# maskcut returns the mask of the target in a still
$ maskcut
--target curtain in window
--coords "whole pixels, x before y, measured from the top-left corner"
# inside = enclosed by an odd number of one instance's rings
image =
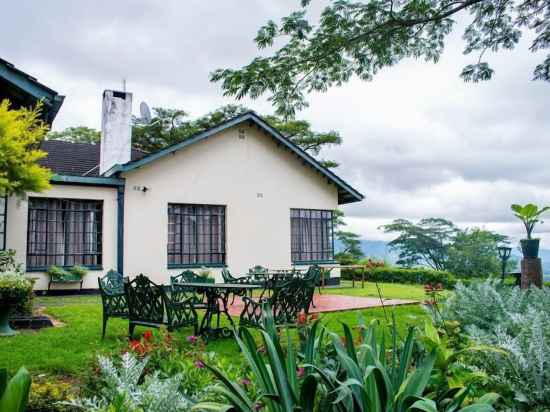
[[[333,240],[332,242],[333,230],[332,211],[303,209],[291,209],[291,258],[293,262],[304,262],[325,261],[333,259]]]

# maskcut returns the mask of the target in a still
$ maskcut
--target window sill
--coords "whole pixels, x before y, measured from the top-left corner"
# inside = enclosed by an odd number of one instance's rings
[[[102,271],[104,266],[100,265],[73,265],[71,266],[59,266],[63,269],[68,269],[74,266],[80,266],[85,268],[91,271]],[[26,268],[25,271],[28,272],[47,272],[49,265],[48,267],[44,267]]]
[[[204,268],[208,269],[211,268],[226,268],[227,266],[226,264],[220,263],[207,263],[203,264],[168,264],[167,267],[169,269],[178,269],[185,268],[189,269],[193,268],[197,269]]]

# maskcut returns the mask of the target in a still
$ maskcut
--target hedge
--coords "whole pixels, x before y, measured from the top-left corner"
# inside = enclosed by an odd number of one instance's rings
[[[456,284],[457,280],[451,273],[444,271],[438,271],[426,268],[411,268],[385,267],[366,268],[364,274],[366,281],[391,282],[395,283],[416,284],[434,284],[441,283],[444,287],[451,288]],[[356,280],[360,280],[362,275],[362,269],[341,269],[341,277],[346,280],[351,280],[354,276]]]

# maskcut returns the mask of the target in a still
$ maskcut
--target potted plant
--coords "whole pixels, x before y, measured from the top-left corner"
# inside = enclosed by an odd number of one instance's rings
[[[538,205],[530,204],[523,205],[513,204],[511,208],[517,218],[521,220],[525,227],[527,234],[527,239],[520,239],[520,243],[523,255],[526,258],[537,258],[538,255],[540,239],[536,238],[534,240],[531,236],[534,228],[537,223],[543,223],[540,219],[541,215],[548,210],[550,210],[550,207],[546,206],[539,209]]]
[[[2,272],[0,275],[0,336],[10,336],[16,333],[9,325],[8,320],[9,313],[13,307],[19,304],[28,297],[32,290],[32,282],[27,279],[17,272]]]

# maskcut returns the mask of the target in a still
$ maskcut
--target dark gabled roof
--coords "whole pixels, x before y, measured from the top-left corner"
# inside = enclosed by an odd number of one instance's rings
[[[311,167],[328,180],[328,182],[336,185],[338,189],[338,200],[339,204],[350,203],[363,200],[364,196],[350,185],[331,171],[323,166],[314,158],[299,147],[266,122],[254,112],[250,111],[242,114],[205,131],[197,134],[182,142],[175,144],[156,152],[142,157],[122,165],[117,165],[105,173],[105,176],[111,176],[116,173],[123,172],[127,172],[145,165],[169,154],[210,137],[220,132],[229,128],[245,122],[254,124],[274,139],[278,145],[281,145],[293,153],[306,164]]]
[[[43,119],[51,125],[58,112],[64,100],[64,96],[59,95],[57,92],[37,81],[37,79],[18,69],[11,63],[0,58],[0,101],[5,98],[9,99],[13,108],[26,107],[35,106],[38,101],[43,102]]]
[[[40,165],[48,168],[58,175],[99,177],[100,144],[76,143],[58,140],[46,140],[41,143],[41,150],[46,151],[49,155],[39,161]],[[131,156],[132,160],[136,160],[144,157],[146,153],[133,148]]]

